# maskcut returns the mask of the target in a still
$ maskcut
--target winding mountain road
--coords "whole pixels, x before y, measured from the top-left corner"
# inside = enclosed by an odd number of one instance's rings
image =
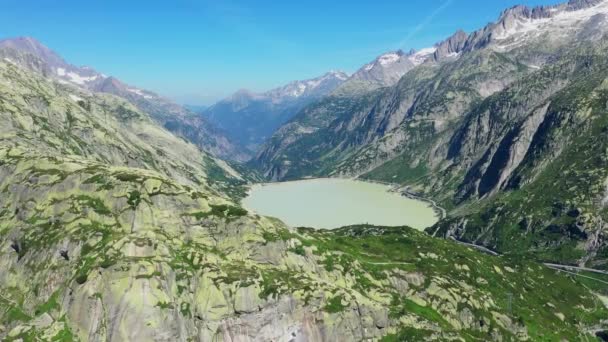
[[[579,267],[575,266],[565,265],[550,263],[544,263],[545,266],[552,268],[570,271],[573,270],[584,271],[607,275],[608,275],[608,271],[601,270],[583,267]]]
[[[551,263],[542,263],[546,266],[550,268],[569,273],[572,273],[584,277],[596,280],[605,283],[607,282],[598,279],[578,274],[571,271],[583,271],[601,274],[608,275],[608,271],[595,269],[591,268],[574,266],[570,265],[566,265]],[[500,256],[500,254],[485,247],[478,245],[470,243],[464,242],[458,240],[451,236],[450,239],[458,243],[478,250],[485,253],[495,256]]]

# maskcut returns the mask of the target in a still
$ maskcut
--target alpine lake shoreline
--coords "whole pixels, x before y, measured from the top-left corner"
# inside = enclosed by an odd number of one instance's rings
[[[258,212],[258,211],[246,205],[244,202],[252,196],[255,187],[261,187],[274,186],[289,183],[291,184],[314,181],[327,181],[331,180],[342,181],[352,181],[367,184],[372,184],[386,186],[386,194],[398,194],[402,197],[425,204],[434,212],[435,222],[427,227],[419,228],[413,228],[422,232],[443,219],[447,216],[447,211],[432,200],[424,197],[412,191],[406,186],[400,184],[364,179],[357,177],[312,177],[310,178],[304,178],[285,181],[273,182],[251,183],[246,186],[245,196],[240,200],[239,204],[244,208],[263,216],[269,216],[277,218],[287,224],[283,218]],[[322,227],[304,227],[314,229],[318,231],[331,230],[335,230],[347,226],[351,226],[352,224],[328,228]],[[409,226],[407,223],[400,225],[395,225],[392,227]],[[359,222],[358,224],[374,224],[369,222]],[[297,225],[291,227],[296,228],[303,228]]]

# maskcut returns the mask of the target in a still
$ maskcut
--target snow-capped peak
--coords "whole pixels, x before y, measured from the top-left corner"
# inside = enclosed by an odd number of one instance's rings
[[[437,49],[436,47],[428,47],[409,55],[408,58],[415,66],[419,65],[425,62],[428,58],[434,54]]]
[[[367,64],[366,64],[351,76],[350,80],[355,81],[363,81],[378,86],[388,86],[397,82],[403,75],[416,66],[409,58],[411,54],[407,54],[400,50],[395,51],[386,52]]]
[[[581,30],[584,24],[597,17],[602,19],[597,21],[597,25],[608,26],[608,0],[571,0],[568,3],[544,7],[538,7],[531,9],[524,6],[518,6],[505,11],[497,23],[492,29],[492,38],[498,51],[510,50],[526,43],[531,39],[545,37],[545,33],[555,38],[571,36],[571,33]]]
[[[327,93],[349,78],[348,74],[341,71],[332,70],[316,78],[299,81],[294,81],[282,87],[276,88],[263,94],[267,96],[279,101],[286,97],[297,98],[304,96],[314,96]]]
[[[379,58],[378,56],[377,62],[381,65],[386,65],[394,63],[398,61],[400,57],[400,54],[393,52],[394,53],[389,53],[382,55]]]
[[[338,70],[330,70],[325,76],[329,76],[334,77],[338,79],[343,81],[348,79],[349,77],[350,76],[346,73],[342,71]]]

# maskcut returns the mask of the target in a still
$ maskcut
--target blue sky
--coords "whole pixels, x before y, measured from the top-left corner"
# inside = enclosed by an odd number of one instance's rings
[[[136,86],[155,91],[181,102],[197,104],[209,104],[241,88],[259,91],[281,85],[291,80],[312,78],[334,68],[352,72],[385,51],[397,49],[423,48],[447,37],[459,28],[469,32],[495,20],[503,9],[517,4],[538,5],[562,2],[555,0],[444,0],[409,1],[401,0],[312,0],[308,1],[246,0],[173,0],[169,1],[111,0],[2,0],[0,37],[33,36],[76,65],[88,65]]]

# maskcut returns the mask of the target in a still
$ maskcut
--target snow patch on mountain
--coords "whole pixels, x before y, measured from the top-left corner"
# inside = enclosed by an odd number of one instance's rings
[[[503,31],[498,33],[494,38],[496,40],[503,40],[511,37],[517,35],[522,36],[531,33],[538,30],[543,24],[547,23],[552,19],[546,18],[537,19],[529,18],[523,18],[517,20],[515,25]]]
[[[608,15],[608,1],[603,1],[596,5],[585,8],[574,10],[561,9],[556,7],[549,9],[549,17],[523,17],[521,16],[513,18],[513,22],[509,22],[509,25],[500,25],[494,30],[493,39],[495,49],[502,51],[509,50],[525,44],[531,39],[542,37],[547,34],[558,39],[562,36],[567,37],[573,32],[581,27],[581,24],[589,22],[593,16]],[[602,25],[608,25],[608,22],[605,16],[602,21]]]
[[[84,85],[89,82],[97,80],[101,76],[97,74],[93,74],[92,76],[84,76],[80,74],[73,71],[67,71],[64,67],[59,67],[55,69],[57,76],[67,78],[67,80],[73,83],[80,85]]]
[[[430,48],[425,48],[418,51],[408,57],[408,58],[413,64],[417,66],[425,62],[428,58],[434,54],[437,49],[436,47],[428,47]]]
[[[363,66],[346,81],[342,89],[357,89],[363,86],[366,89],[381,86],[389,86],[394,84],[406,73],[417,65],[423,63],[431,54],[429,49],[425,49],[419,53],[413,52],[406,54],[402,50],[392,51],[382,54],[372,61]]]
[[[141,90],[136,88],[126,88],[127,91],[133,93],[146,99],[150,99],[153,98],[152,96],[148,95]]]
[[[363,68],[366,71],[370,71],[376,67],[376,66],[381,67],[387,67],[399,61],[399,60],[403,54],[400,50],[395,52],[391,52],[383,54],[379,56],[373,61],[365,65]]]
[[[294,97],[298,97],[304,93],[306,91],[307,87],[306,85],[302,84],[297,84],[296,86],[292,88],[292,90],[287,94],[290,96]]]
[[[349,76],[347,73],[341,71],[332,70],[325,76],[330,75],[342,81],[348,80]]]
[[[298,97],[313,95],[313,96],[325,94],[332,90],[349,77],[346,73],[338,71],[331,71],[319,77],[312,79],[292,82],[282,87],[276,88],[262,94],[264,96],[280,101],[287,97],[288,98],[300,98]]]
[[[400,55],[396,53],[389,53],[379,57],[377,60],[379,64],[384,66],[390,64],[394,63],[398,61],[400,57]]]
[[[83,76],[74,72],[68,72],[67,75],[71,82],[81,85],[83,85],[89,82],[95,81],[99,77],[96,75],[88,77],[84,76]]]
[[[348,77],[347,73],[335,71],[330,71],[324,75],[319,78],[312,79],[304,81],[298,85],[299,90],[301,91],[298,96],[302,94],[307,90],[315,89],[322,85],[323,83],[336,80],[341,81],[345,81]]]

